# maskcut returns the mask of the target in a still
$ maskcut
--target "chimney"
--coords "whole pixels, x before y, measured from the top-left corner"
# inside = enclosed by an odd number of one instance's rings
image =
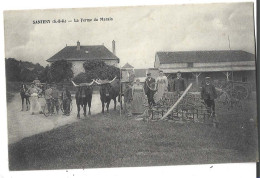
[[[113,39],[112,44],[112,51],[114,55],[116,55],[115,46],[115,41]]]
[[[80,50],[80,43],[81,42],[77,41],[77,51]]]

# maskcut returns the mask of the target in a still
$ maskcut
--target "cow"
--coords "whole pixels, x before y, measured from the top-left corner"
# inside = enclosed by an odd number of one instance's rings
[[[86,108],[88,104],[89,111],[88,114],[91,115],[91,111],[90,111],[92,99],[93,89],[92,84],[93,86],[94,80],[90,83],[82,83],[78,85],[76,84],[72,81],[73,84],[76,88],[77,86],[76,96],[75,94],[77,109],[77,118],[81,119],[80,118],[80,106],[83,107],[84,115],[85,118],[86,116]]]
[[[112,98],[114,101],[114,110],[116,110],[116,97],[119,97],[120,91],[120,81],[115,77],[112,81],[104,80],[106,81],[98,80],[94,81],[100,86],[100,97],[102,105],[102,113],[104,113],[104,108],[106,103],[107,112],[108,114],[109,110],[109,105]]]

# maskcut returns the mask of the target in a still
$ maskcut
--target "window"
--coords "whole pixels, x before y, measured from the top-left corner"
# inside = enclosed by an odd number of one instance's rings
[[[193,66],[193,62],[188,62],[187,65],[188,68],[192,68]]]

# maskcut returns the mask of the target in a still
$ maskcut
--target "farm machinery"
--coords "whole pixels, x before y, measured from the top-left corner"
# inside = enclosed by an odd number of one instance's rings
[[[156,105],[152,107],[146,106],[145,119],[148,121],[155,121],[166,120],[170,122],[182,123],[185,122],[198,122],[206,124],[213,124],[214,126],[218,124],[218,119],[212,113],[211,109],[207,107],[203,100],[201,98],[200,92],[188,92],[189,88],[186,93],[167,92],[164,96]],[[224,109],[236,109],[243,110],[243,100],[249,98],[251,91],[251,86],[249,83],[241,82],[230,81],[216,85],[216,89],[218,96],[215,102],[218,107],[224,107]]]

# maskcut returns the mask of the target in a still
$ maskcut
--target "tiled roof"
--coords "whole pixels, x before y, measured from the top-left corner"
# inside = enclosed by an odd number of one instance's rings
[[[80,50],[77,50],[77,46],[67,46],[61,50],[53,56],[46,61],[50,62],[54,62],[60,60],[78,61],[90,59],[112,60],[118,60],[119,63],[119,58],[116,56],[104,46],[102,45],[97,45],[95,46],[80,46]]]
[[[239,50],[223,50],[221,51],[186,51],[166,52],[157,52],[156,54],[158,57],[161,65],[162,64],[183,63],[187,63],[191,62],[196,63],[202,63],[223,62],[227,62],[248,61],[253,61],[255,60],[255,56],[254,54]]]
[[[133,66],[128,63],[127,63],[121,68],[135,68]]]

